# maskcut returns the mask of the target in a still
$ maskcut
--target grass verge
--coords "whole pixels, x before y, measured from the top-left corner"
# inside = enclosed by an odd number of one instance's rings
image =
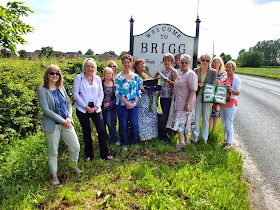
[[[190,144],[178,151],[174,149],[174,144],[157,139],[141,143],[137,146],[131,146],[128,151],[124,151],[118,146],[108,145],[115,158],[111,161],[100,160],[98,156],[98,142],[94,142],[95,159],[87,163],[83,163],[83,142],[80,156],[79,167],[83,168],[83,174],[79,177],[67,166],[68,152],[64,144],[60,144],[59,155],[59,170],[58,175],[62,183],[57,188],[51,185],[48,169],[46,147],[44,135],[40,132],[23,140],[15,140],[9,145],[1,145],[0,194],[2,209],[102,209],[229,209],[249,209],[248,187],[245,179],[242,174],[242,158],[235,150],[226,151],[220,146],[218,146],[218,142],[223,140],[221,123],[219,124],[216,133],[210,135],[208,145],[200,141],[198,145]],[[178,135],[172,136],[172,142],[177,141]]]
[[[271,78],[280,79],[280,68],[237,68],[235,73],[246,74],[259,76]]]

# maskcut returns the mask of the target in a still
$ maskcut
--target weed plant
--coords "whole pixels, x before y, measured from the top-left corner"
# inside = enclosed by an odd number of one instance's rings
[[[242,157],[233,149],[226,151],[220,146],[218,146],[218,142],[223,140],[221,123],[219,124],[215,134],[210,133],[209,143],[205,144],[201,141],[196,145],[190,144],[178,151],[170,141],[164,141],[157,138],[146,142],[142,142],[136,146],[130,146],[128,151],[123,151],[118,145],[108,144],[114,157],[112,161],[106,161],[99,158],[99,149],[97,141],[94,137],[94,145],[95,157],[93,161],[87,163],[83,163],[83,141],[81,141],[81,147],[79,167],[83,169],[82,175],[78,178],[68,166],[68,152],[64,144],[60,144],[59,155],[59,168],[58,175],[61,181],[61,185],[57,187],[51,185],[47,162],[47,156],[45,138],[41,131],[23,140],[14,140],[12,145],[1,148],[1,167],[0,171],[1,201],[1,209],[33,209],[38,208],[43,209],[123,209],[249,209],[248,186],[242,174]],[[76,122],[75,126],[80,140],[82,140],[80,125]],[[174,135],[171,140],[175,143],[178,136]]]

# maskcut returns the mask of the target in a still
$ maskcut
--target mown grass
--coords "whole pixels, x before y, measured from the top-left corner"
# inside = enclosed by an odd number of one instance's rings
[[[237,67],[236,72],[236,73],[245,74],[261,76],[271,78],[280,79],[280,68],[243,68]]]
[[[59,170],[58,175],[62,183],[57,187],[51,186],[48,168],[46,146],[44,135],[40,132],[22,140],[13,140],[11,145],[1,147],[0,191],[1,205],[2,209],[114,209],[249,209],[248,187],[245,179],[242,174],[242,157],[232,149],[228,151],[223,150],[221,146],[218,146],[218,142],[223,140],[221,123],[219,124],[216,133],[210,135],[209,144],[205,144],[201,142],[197,145],[191,144],[179,151],[175,150],[173,143],[156,139],[130,147],[128,151],[123,151],[119,146],[109,145],[110,149],[114,156],[113,161],[106,161],[99,159],[98,144],[94,137],[94,150],[96,154],[94,160],[88,163],[83,162],[83,145],[81,141],[81,149],[79,167],[83,169],[83,174],[79,177],[67,166],[68,152],[63,143],[59,147]],[[77,122],[76,129],[80,140],[81,138],[81,131]],[[178,141],[178,135],[172,136],[172,142]]]

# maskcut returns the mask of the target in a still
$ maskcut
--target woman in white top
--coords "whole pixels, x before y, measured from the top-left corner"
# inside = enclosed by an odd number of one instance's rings
[[[83,73],[79,74],[75,77],[73,91],[73,96],[75,99],[76,113],[82,127],[83,131],[85,147],[84,151],[85,153],[85,162],[92,160],[93,156],[93,150],[91,134],[90,118],[94,123],[97,131],[100,150],[100,158],[108,160],[112,159],[112,156],[108,154],[108,149],[106,141],[106,132],[103,120],[101,109],[102,102],[104,97],[101,78],[96,75],[97,66],[93,58],[86,58],[83,64]]]

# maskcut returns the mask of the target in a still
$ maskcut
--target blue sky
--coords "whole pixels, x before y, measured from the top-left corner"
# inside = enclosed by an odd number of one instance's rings
[[[162,23],[167,23],[173,25],[178,28],[184,33],[191,36],[195,36],[195,22],[197,15],[197,6],[198,0],[183,0],[171,1],[163,0],[159,1],[143,0],[136,0],[132,1],[126,0],[119,1],[111,0],[104,1],[82,0],[78,1],[74,0],[23,0],[35,13],[23,20],[31,25],[35,28],[34,33],[26,35],[25,39],[29,42],[25,45],[19,45],[18,50],[24,49],[31,52],[42,47],[51,46],[54,50],[66,52],[71,52],[80,50],[84,53],[90,48],[96,53],[102,53],[106,51],[113,50],[118,54],[129,49],[129,20],[132,15],[135,20],[134,25],[134,34],[137,35],[144,32],[153,26]],[[280,39],[280,19],[274,14],[279,14],[280,8],[280,1],[254,0],[199,0],[199,6],[198,13],[201,20],[200,31],[199,54],[206,53],[212,54],[214,45],[214,53],[219,55],[223,52],[236,58],[239,51],[243,48],[247,50],[259,41]],[[1,0],[0,4],[4,6],[8,0]]]

